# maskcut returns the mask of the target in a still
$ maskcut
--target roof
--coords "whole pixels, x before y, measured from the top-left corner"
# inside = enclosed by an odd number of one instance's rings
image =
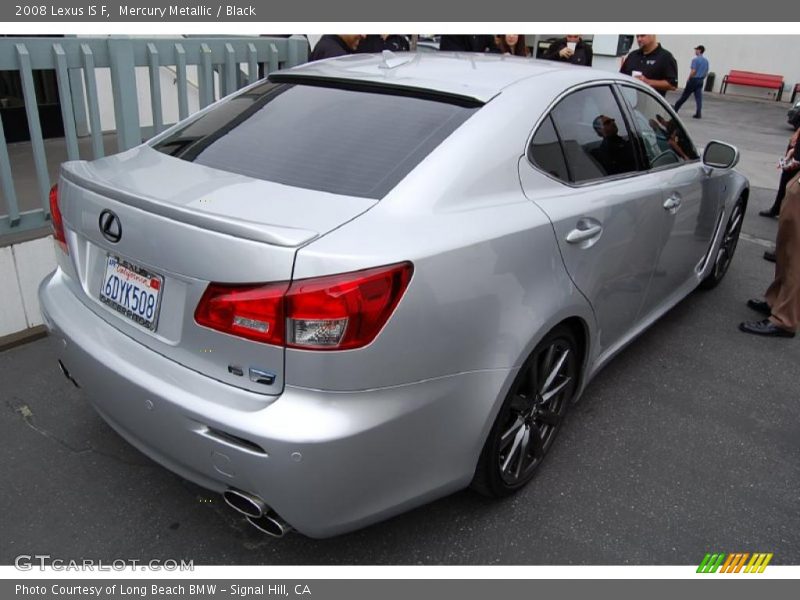
[[[608,79],[611,74],[607,72],[555,62],[495,54],[433,52],[413,53],[356,54],[308,63],[279,73],[281,81],[287,81],[293,78],[310,77],[328,80],[358,81],[376,85],[437,91],[446,94],[474,99],[483,102],[488,102],[506,87],[522,80],[568,69],[575,73],[580,72],[588,80],[603,78]]]

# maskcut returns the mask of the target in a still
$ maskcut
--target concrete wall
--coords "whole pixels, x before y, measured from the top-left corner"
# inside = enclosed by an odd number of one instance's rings
[[[55,251],[52,236],[38,239],[0,248],[0,340],[7,336],[41,325],[42,321],[37,293],[39,283],[56,268]]]
[[[783,75],[785,84],[783,98],[784,102],[788,102],[795,83],[800,83],[800,36],[782,35],[696,35],[659,35],[658,39],[677,59],[679,70],[679,86],[682,88],[688,75],[691,60],[694,56],[694,47],[701,43],[706,49],[705,56],[709,60],[710,71],[716,73],[714,91],[719,92],[723,76],[733,69]],[[729,86],[727,93],[760,98],[774,98],[774,92],[766,89],[741,86]]]

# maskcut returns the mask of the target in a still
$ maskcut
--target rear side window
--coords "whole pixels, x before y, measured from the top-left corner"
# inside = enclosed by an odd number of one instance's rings
[[[562,150],[550,116],[548,116],[537,129],[528,151],[528,157],[531,162],[550,175],[564,181],[570,180]]]
[[[564,98],[552,111],[552,117],[561,140],[572,182],[579,183],[634,172],[638,169],[634,145],[619,106],[609,86],[599,86],[579,90]]]
[[[412,96],[307,85],[266,83],[237,96],[181,128],[154,146],[157,150],[188,161],[251,177],[319,191],[378,199],[384,196],[423,159],[469,117],[477,108]]]

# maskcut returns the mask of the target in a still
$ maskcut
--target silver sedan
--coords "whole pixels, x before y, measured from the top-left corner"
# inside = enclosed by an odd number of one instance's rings
[[[354,55],[281,71],[199,112],[136,149],[98,160],[65,163],[51,201],[59,268],[39,288],[43,315],[52,334],[63,341],[59,365],[112,427],[146,455],[193,482],[219,492],[258,529],[278,537],[293,528],[310,537],[326,537],[367,525],[468,486],[495,497],[514,493],[532,479],[559,432],[565,413],[600,368],[641,332],[698,286],[712,288],[722,279],[732,260],[748,198],[748,181],[734,170],[737,149],[720,142],[709,142],[701,156],[671,108],[649,87],[622,75],[511,56],[426,54]]]

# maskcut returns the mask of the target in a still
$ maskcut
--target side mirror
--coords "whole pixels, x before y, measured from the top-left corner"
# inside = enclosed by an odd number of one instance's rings
[[[703,153],[703,164],[711,168],[730,169],[734,167],[739,161],[739,153],[737,148],[724,142],[716,141],[711,141],[706,146]]]

